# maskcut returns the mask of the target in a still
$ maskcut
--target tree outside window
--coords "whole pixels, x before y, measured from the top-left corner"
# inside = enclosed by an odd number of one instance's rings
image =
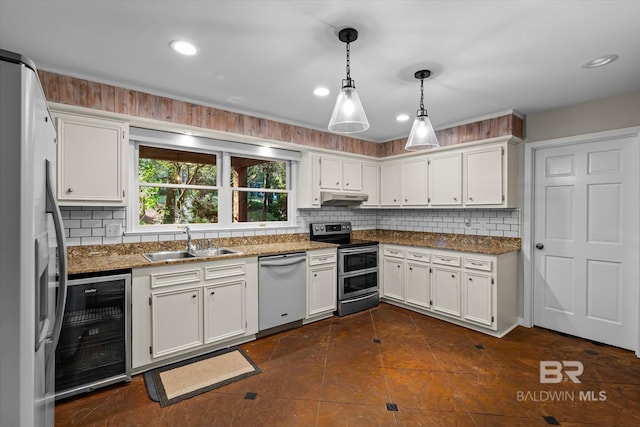
[[[181,151],[139,145],[139,225],[174,224],[187,223],[191,224],[208,223],[218,223],[217,159],[217,155]]]

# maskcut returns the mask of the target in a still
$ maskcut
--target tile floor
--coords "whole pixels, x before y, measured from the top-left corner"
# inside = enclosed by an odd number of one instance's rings
[[[374,309],[341,318],[335,317],[255,341],[241,346],[262,369],[263,373],[164,408],[148,399],[142,375],[135,376],[131,382],[59,402],[56,406],[56,426],[369,426],[525,426],[640,425],[640,361],[634,353],[537,328],[517,328],[501,340],[384,303]],[[539,365],[540,360],[579,361],[585,366],[579,384],[566,380],[559,384],[540,384]],[[258,393],[253,400],[245,398],[248,392]]]

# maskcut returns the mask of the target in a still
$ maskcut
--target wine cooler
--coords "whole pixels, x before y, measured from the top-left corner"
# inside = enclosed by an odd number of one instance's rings
[[[55,380],[56,400],[122,381],[131,380],[130,345],[130,310],[131,278],[130,271],[114,274],[74,278],[69,279],[67,297],[59,343],[56,350],[55,371]]]

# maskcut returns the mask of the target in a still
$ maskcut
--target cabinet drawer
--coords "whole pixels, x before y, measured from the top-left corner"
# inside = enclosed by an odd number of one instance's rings
[[[245,274],[245,263],[238,263],[236,264],[232,264],[217,266],[211,266],[205,267],[205,280],[209,280],[241,275]]]
[[[309,264],[310,266],[322,264],[333,263],[337,262],[337,254],[335,253],[324,253],[326,254],[311,255],[309,258]]]
[[[413,260],[423,262],[429,262],[431,257],[430,253],[417,250],[407,250],[406,253],[406,258],[409,260]]]
[[[384,256],[392,257],[403,258],[405,257],[405,253],[404,249],[398,247],[392,246],[386,246],[385,244],[384,251]]]
[[[491,260],[484,260],[468,258],[464,258],[464,264],[463,264],[466,269],[472,269],[486,271],[492,271],[493,264]]]
[[[456,266],[460,267],[461,263],[460,257],[437,254],[432,254],[431,259],[432,263],[452,266]]]
[[[194,269],[172,272],[151,274],[151,287],[153,288],[198,282],[201,280],[201,269]]]

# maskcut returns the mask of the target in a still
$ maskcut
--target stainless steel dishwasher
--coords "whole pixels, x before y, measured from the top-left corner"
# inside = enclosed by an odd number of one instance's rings
[[[264,336],[294,327],[301,326],[306,310],[306,252],[259,257],[259,335]]]

